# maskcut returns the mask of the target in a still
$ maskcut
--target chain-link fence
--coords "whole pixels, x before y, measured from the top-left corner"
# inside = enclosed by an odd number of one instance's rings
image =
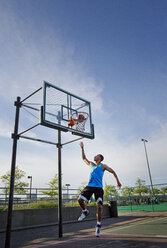
[[[53,201],[58,203],[58,191],[57,189],[41,188],[15,188],[13,199],[13,204],[16,205],[24,205],[36,202],[38,202]],[[62,192],[62,196],[63,204],[73,202],[77,202],[78,194],[78,190],[76,189],[63,189]],[[8,205],[9,193],[9,189],[7,188],[0,187],[0,207],[7,207]]]
[[[159,184],[153,185],[153,189],[150,185],[138,187],[125,187],[124,189],[120,190],[119,196],[115,197],[112,197],[112,200],[116,200],[117,202],[118,210],[119,212],[142,211],[167,211],[167,185],[166,183],[164,184]]]
[[[110,201],[117,201],[118,212],[143,211],[167,211],[167,183],[163,184],[159,184],[153,185],[153,190],[151,186],[131,187],[125,187],[120,190],[115,190],[113,193],[111,192],[104,196],[104,203],[108,203]],[[58,204],[58,189],[40,188],[25,188],[23,189],[15,189],[13,201],[14,205],[23,205],[30,204],[36,202],[54,202]],[[77,200],[79,193],[80,193],[78,189],[72,189],[68,187],[64,187],[62,190],[62,201],[65,206],[77,205]],[[9,189],[1,187],[0,190],[0,205],[1,209],[8,206],[8,197]],[[95,204],[94,196],[90,200],[91,204]]]

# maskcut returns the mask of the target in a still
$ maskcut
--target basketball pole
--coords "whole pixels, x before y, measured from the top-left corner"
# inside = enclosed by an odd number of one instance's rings
[[[61,157],[61,151],[62,147],[61,140],[61,132],[62,131],[58,130],[58,142],[57,146],[58,150],[58,196],[59,194],[58,200],[59,198],[58,203],[58,216],[59,232],[59,238],[63,237],[62,226],[62,171],[61,160],[62,162]],[[58,121],[60,125],[61,120],[61,116],[59,111],[58,116]]]
[[[18,135],[19,117],[20,108],[21,106],[20,97],[17,97],[17,101],[15,103],[16,109],[15,116],[15,120],[14,133],[12,134],[13,142],[12,158],[11,165],[10,185],[9,199],[8,206],[7,222],[6,231],[5,244],[5,248],[10,248],[11,233],[12,221],[13,200],[14,190],[15,172],[16,162],[17,144],[17,142],[19,137]]]

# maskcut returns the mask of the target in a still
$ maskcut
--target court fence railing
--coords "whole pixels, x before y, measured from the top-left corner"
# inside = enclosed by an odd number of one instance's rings
[[[164,184],[154,184],[153,186],[149,185],[145,185],[140,187],[126,187],[126,192],[123,193],[120,189],[120,194],[112,197],[112,201],[113,200],[117,201],[118,211],[121,212],[126,212],[147,211],[167,211],[167,183],[162,183]]]
[[[104,199],[104,203],[108,203],[111,201],[116,201],[117,203],[118,212],[125,212],[148,211],[167,211],[167,183],[157,184],[153,185],[153,189],[150,185],[139,187],[126,187],[126,190],[118,190],[112,191],[106,195],[105,193]],[[58,205],[58,189],[42,188],[15,188],[14,194],[13,201],[14,206],[21,206],[23,208],[32,203],[47,202],[53,202]],[[62,190],[62,202],[64,206],[76,206],[78,197],[80,193],[79,189],[65,188],[65,186]],[[9,189],[4,187],[0,187],[0,209],[4,209],[8,207],[9,193]],[[90,204],[96,204],[93,196],[90,200]]]

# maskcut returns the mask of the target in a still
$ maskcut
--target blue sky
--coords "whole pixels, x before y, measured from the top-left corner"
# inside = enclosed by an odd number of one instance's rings
[[[62,88],[89,100],[92,104],[93,121],[95,125],[96,138],[92,141],[84,139],[85,149],[90,160],[97,153],[104,153],[105,163],[112,167],[118,174],[123,185],[134,185],[135,181],[139,177],[149,182],[141,137],[150,140],[147,145],[153,179],[155,183],[167,182],[166,156],[167,138],[167,114],[166,110],[167,74],[166,64],[167,60],[167,52],[166,48],[167,40],[167,2],[163,0],[92,0],[88,1],[74,0],[39,0],[34,1],[18,0],[14,1],[2,0],[0,4],[0,47],[1,51],[0,62],[0,107],[1,111],[0,120],[1,171],[0,176],[10,169],[12,144],[10,135],[13,131],[14,115],[14,108],[13,103],[17,96],[25,97],[42,85],[42,81],[45,80]],[[28,174],[33,175],[33,182],[34,186],[44,187],[57,171],[57,155],[55,148],[45,145],[28,142],[19,141],[17,164]],[[82,182],[88,180],[89,168],[83,166],[80,156],[80,149],[77,142],[63,148],[63,183],[70,183],[72,187],[77,187]],[[57,133],[52,130],[33,129],[32,134],[36,137],[40,136],[57,139]],[[23,114],[21,118],[20,129],[31,126],[31,119]],[[112,175],[106,173],[104,182],[108,184],[115,184]],[[67,139],[64,133],[62,138]]]

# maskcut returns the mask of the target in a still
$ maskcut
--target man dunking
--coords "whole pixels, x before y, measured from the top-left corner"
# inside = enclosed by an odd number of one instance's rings
[[[88,160],[86,157],[84,150],[84,146],[83,142],[80,142],[80,145],[82,153],[82,158],[85,163],[91,167],[91,170],[90,177],[88,185],[84,188],[80,195],[78,199],[79,204],[82,210],[82,213],[78,220],[79,221],[81,221],[86,218],[87,215],[89,215],[89,210],[86,209],[85,201],[87,204],[92,195],[93,194],[94,194],[97,205],[97,215],[96,236],[98,237],[100,236],[100,232],[102,216],[103,192],[104,194],[102,181],[104,172],[106,170],[111,173],[112,173],[116,180],[118,189],[119,188],[121,188],[121,184],[119,180],[115,171],[108,166],[104,164],[101,163],[104,159],[103,155],[99,154],[94,157],[94,163]]]

